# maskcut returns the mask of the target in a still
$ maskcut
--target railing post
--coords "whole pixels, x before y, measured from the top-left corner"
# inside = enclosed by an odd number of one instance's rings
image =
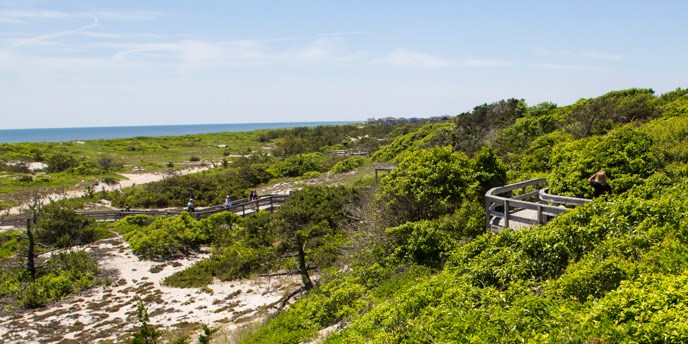
[[[504,199],[504,226],[505,228],[509,228],[509,201],[508,199]]]
[[[486,228],[490,228],[491,217],[490,212],[490,207],[491,203],[489,198],[486,197],[485,201],[486,217]]]
[[[544,222],[543,220],[542,207],[539,203],[537,206],[537,220],[538,224],[543,224]]]

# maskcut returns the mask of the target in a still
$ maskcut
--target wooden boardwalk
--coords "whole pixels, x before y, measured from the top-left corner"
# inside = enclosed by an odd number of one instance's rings
[[[546,223],[552,218],[569,210],[566,206],[578,206],[591,201],[587,199],[547,194],[547,188],[543,187],[548,182],[543,178],[539,178],[490,189],[485,196],[486,220],[486,226],[497,233],[506,228],[510,228],[516,230]],[[513,195],[515,190],[518,195]]]
[[[272,212],[277,207],[284,203],[289,196],[285,195],[274,194],[261,196],[256,200],[242,199],[238,200],[230,207],[219,205],[203,208],[199,208],[195,211],[189,214],[197,220],[220,212],[229,211],[241,216],[247,216],[261,210]],[[78,214],[83,215],[96,221],[115,221],[127,216],[139,215],[140,214],[152,216],[175,216],[180,214],[185,211],[184,209],[162,210],[150,209],[152,210],[132,210],[128,211],[120,210],[109,210],[77,211]],[[0,218],[0,226],[9,226],[19,228],[24,228],[31,217],[23,214],[18,216],[6,217]]]

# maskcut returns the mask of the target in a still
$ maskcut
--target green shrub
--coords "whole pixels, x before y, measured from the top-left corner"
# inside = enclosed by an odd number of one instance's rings
[[[603,138],[590,138],[557,145],[553,150],[551,160],[552,171],[548,177],[551,193],[565,195],[590,198],[593,192],[587,181],[588,176],[602,168],[606,171],[615,194],[623,192],[638,184],[658,169],[657,162],[651,152],[652,144],[652,138],[640,130],[624,127]]]
[[[60,247],[67,247],[75,245],[81,245],[93,242],[98,236],[91,225],[91,221],[83,216],[78,214],[73,210],[62,207],[55,203],[50,203],[43,208],[39,215],[39,220],[36,226],[37,228],[35,232],[37,240],[45,244]]]
[[[95,275],[98,270],[97,266],[94,261],[90,258],[86,252],[71,252],[67,253],[59,253],[55,255],[47,262],[47,266],[41,271],[34,281],[30,283],[20,294],[18,298],[18,305],[25,308],[33,308],[42,306],[45,302],[59,300],[67,296],[90,287],[95,283],[96,279]]]
[[[421,150],[406,154],[395,169],[381,179],[379,199],[386,207],[386,211],[390,213],[391,224],[395,225],[410,221],[435,218],[452,212],[460,207],[463,200],[474,196],[480,182],[475,178],[474,163],[461,152],[452,152],[451,147],[437,148],[429,150]]]
[[[227,194],[233,199],[242,198],[243,191],[255,186],[255,179],[249,175],[244,175],[232,169],[218,169],[220,172],[205,172],[169,177],[157,182],[150,183],[125,191],[113,198],[113,205],[121,208],[128,204],[133,207],[150,207],[159,208],[175,206],[184,207],[190,198],[193,198],[197,206],[203,206],[223,204]],[[244,178],[251,178],[250,180]]]
[[[482,207],[477,203],[466,202],[458,212],[434,220],[424,220],[417,222],[408,222],[396,227],[388,228],[386,232],[390,240],[391,257],[402,262],[418,264],[436,268],[441,267],[448,256],[458,245],[484,232],[484,219],[482,215]]]
[[[269,168],[267,169],[269,173],[276,177],[297,177],[301,176],[305,173],[313,171],[318,172],[324,172],[325,156],[321,153],[317,152],[315,153],[311,153],[301,154],[286,158],[274,164]]]
[[[356,169],[364,165],[367,161],[367,159],[362,157],[351,157],[344,160],[338,162],[331,168],[330,172],[335,173],[343,173],[351,171]]]
[[[322,175],[321,172],[315,171],[310,171],[305,173],[304,173],[302,177],[304,179],[311,179],[318,178]]]
[[[213,282],[213,275],[218,265],[209,259],[205,259],[194,263],[192,266],[166,277],[161,284],[166,286],[182,288],[196,288],[205,286]]]
[[[591,337],[608,337],[615,338],[621,342],[668,343],[685,343],[688,339],[688,292],[688,274],[685,272],[678,275],[645,275],[634,281],[623,281],[620,288],[611,292],[603,299],[593,306],[592,310],[582,319],[581,332]]]
[[[187,246],[185,241],[194,239],[184,235],[192,229],[194,220],[188,213],[182,213],[181,215],[172,217],[158,217],[148,226],[138,230],[131,231],[123,234],[123,238],[128,241],[133,252],[147,258],[162,258],[185,253],[192,247]]]
[[[199,221],[194,220],[189,213],[184,212],[180,215],[169,217],[160,217],[154,218],[144,215],[131,216],[119,221],[115,225],[116,229],[130,245],[134,253],[146,258],[164,258],[181,254],[186,254],[192,250],[196,250],[202,245],[209,244],[214,241],[219,234],[232,229],[235,224],[239,222],[238,215],[228,212],[224,212],[212,215]]]
[[[10,230],[8,231],[0,232],[0,258],[9,258],[16,255],[19,251],[20,243],[23,235],[23,231],[17,230]]]
[[[47,166],[46,170],[53,173],[60,172],[64,171],[70,168],[77,166],[78,160],[73,156],[68,154],[58,153],[49,157],[46,162],[48,166]]]
[[[417,130],[411,131],[395,138],[393,142],[379,150],[372,155],[371,160],[379,162],[386,161],[396,162],[402,157],[404,153],[409,153],[421,149],[428,149],[438,144],[443,145],[449,142],[443,142],[444,138],[451,136],[450,132],[452,127],[451,123],[435,123],[425,125]]]

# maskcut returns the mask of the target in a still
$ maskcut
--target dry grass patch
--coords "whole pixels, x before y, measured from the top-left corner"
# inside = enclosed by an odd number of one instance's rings
[[[235,312],[234,308],[241,305],[241,302],[237,300],[226,305],[213,311],[214,313],[218,313],[226,311],[231,312]]]
[[[155,265],[150,268],[149,271],[149,272],[154,274],[157,273],[161,272],[167,265],[168,264],[158,264],[160,265]]]
[[[126,303],[121,303],[119,304],[113,305],[105,309],[106,312],[113,313],[117,312],[123,307],[129,305]]]
[[[210,295],[214,295],[214,290],[211,288],[207,286],[205,286],[201,288],[200,287],[199,292],[203,292],[208,294]]]
[[[64,315],[69,314],[76,308],[76,310],[79,310],[79,308],[76,304],[69,309],[57,309],[53,311],[49,311],[45,313],[41,314],[37,314],[31,317],[31,320],[34,321],[38,322],[43,321],[51,317],[59,317]]]
[[[107,306],[112,302],[108,299],[105,299],[105,297],[102,301],[98,302],[89,302],[86,306],[87,309],[92,310],[101,310],[107,308]]]
[[[224,299],[229,299],[234,298],[238,296],[243,292],[239,289],[227,295],[228,296]]]

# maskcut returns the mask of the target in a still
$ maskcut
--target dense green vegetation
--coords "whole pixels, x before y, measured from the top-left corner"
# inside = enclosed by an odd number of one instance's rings
[[[397,162],[398,168],[382,179],[374,197],[361,207],[369,214],[346,236],[349,244],[342,247],[347,269],[335,269],[324,275],[317,287],[243,341],[250,343],[295,343],[315,338],[322,329],[335,325],[342,329],[327,337],[326,343],[541,342],[600,342],[681,343],[688,340],[685,311],[688,267],[687,169],[688,91],[680,89],[658,97],[649,89],[617,91],[560,108],[548,102],[529,107],[522,101],[510,100],[479,106],[473,112],[457,116],[453,123],[431,124],[403,134],[373,155],[375,160]],[[553,193],[584,197],[593,195],[586,177],[601,168],[607,171],[614,193],[607,203],[603,198],[574,209],[544,225],[527,230],[505,231],[498,235],[485,233],[480,198],[488,186],[538,176],[547,176]]]
[[[46,302],[58,300],[77,292],[91,287],[98,282],[96,262],[86,252],[80,251],[56,253],[47,257],[40,256],[36,257],[37,266],[34,276],[23,265],[25,259],[16,260],[14,257],[19,253],[26,254],[25,248],[13,247],[8,250],[7,246],[3,245],[4,255],[8,251],[13,251],[9,258],[3,258],[3,265],[0,269],[0,297],[6,311],[14,307],[33,308],[43,306]],[[21,245],[21,240],[17,246]]]
[[[229,280],[248,276],[252,274],[269,272],[273,270],[285,269],[294,270],[302,276],[304,288],[309,289],[313,286],[308,271],[314,267],[328,267],[336,260],[339,246],[344,240],[343,232],[337,228],[345,222],[345,206],[357,196],[354,189],[342,187],[309,187],[294,192],[285,204],[280,207],[275,216],[262,212],[247,218],[233,222],[238,224],[230,230],[220,232],[214,242],[212,255],[210,259],[199,261],[190,268],[172,275],[166,279],[164,283],[171,286],[188,287],[206,286],[215,276],[221,280]],[[231,219],[238,218],[233,214],[228,215],[215,215],[209,219],[220,216]],[[295,259],[285,259],[291,256]]]
[[[560,107],[549,102],[530,106],[522,100],[510,99],[477,106],[474,110],[440,122],[304,128],[261,132],[253,139],[271,147],[271,153],[239,158],[202,174],[175,177],[107,196],[120,206],[124,203],[145,207],[178,206],[191,196],[201,205],[220,204],[226,195],[245,198],[251,188],[273,181],[357,170],[371,163],[395,164],[396,168],[376,181],[366,178],[353,186],[310,186],[294,192],[286,203],[273,213],[259,212],[243,219],[227,212],[197,221],[187,214],[168,218],[129,217],[112,225],[141,257],[162,259],[210,246],[211,257],[165,279],[165,285],[188,288],[205,286],[215,278],[230,280],[266,273],[293,273],[303,281],[279,304],[286,307],[245,334],[244,343],[297,343],[312,340],[325,328],[338,328],[324,340],[328,343],[564,342],[569,343],[682,343],[688,341],[688,221],[688,90],[679,89],[657,97],[650,89],[626,89]],[[492,234],[485,226],[483,196],[490,187],[537,177],[547,177],[551,193],[589,198],[594,193],[586,178],[601,168],[606,171],[614,193],[607,199],[596,199],[535,228]],[[57,246],[95,238],[85,231],[62,230],[63,235],[36,236]],[[0,236],[3,255],[22,246],[17,232]],[[368,149],[371,158],[334,156],[328,153],[341,149]],[[80,218],[56,211],[54,216],[77,224]],[[60,228],[60,221],[51,221],[51,227]],[[80,281],[89,281],[89,277],[73,276]]]
[[[226,231],[230,231],[237,221],[238,216],[230,212],[216,214],[198,221],[194,220],[188,213],[185,212],[178,216],[153,218],[146,215],[131,216],[117,222],[114,226],[116,231],[122,234],[123,238],[128,241],[133,252],[142,257],[149,258],[168,258],[176,255],[187,254],[191,251],[197,250],[201,246],[213,242],[216,236],[221,236]]]

